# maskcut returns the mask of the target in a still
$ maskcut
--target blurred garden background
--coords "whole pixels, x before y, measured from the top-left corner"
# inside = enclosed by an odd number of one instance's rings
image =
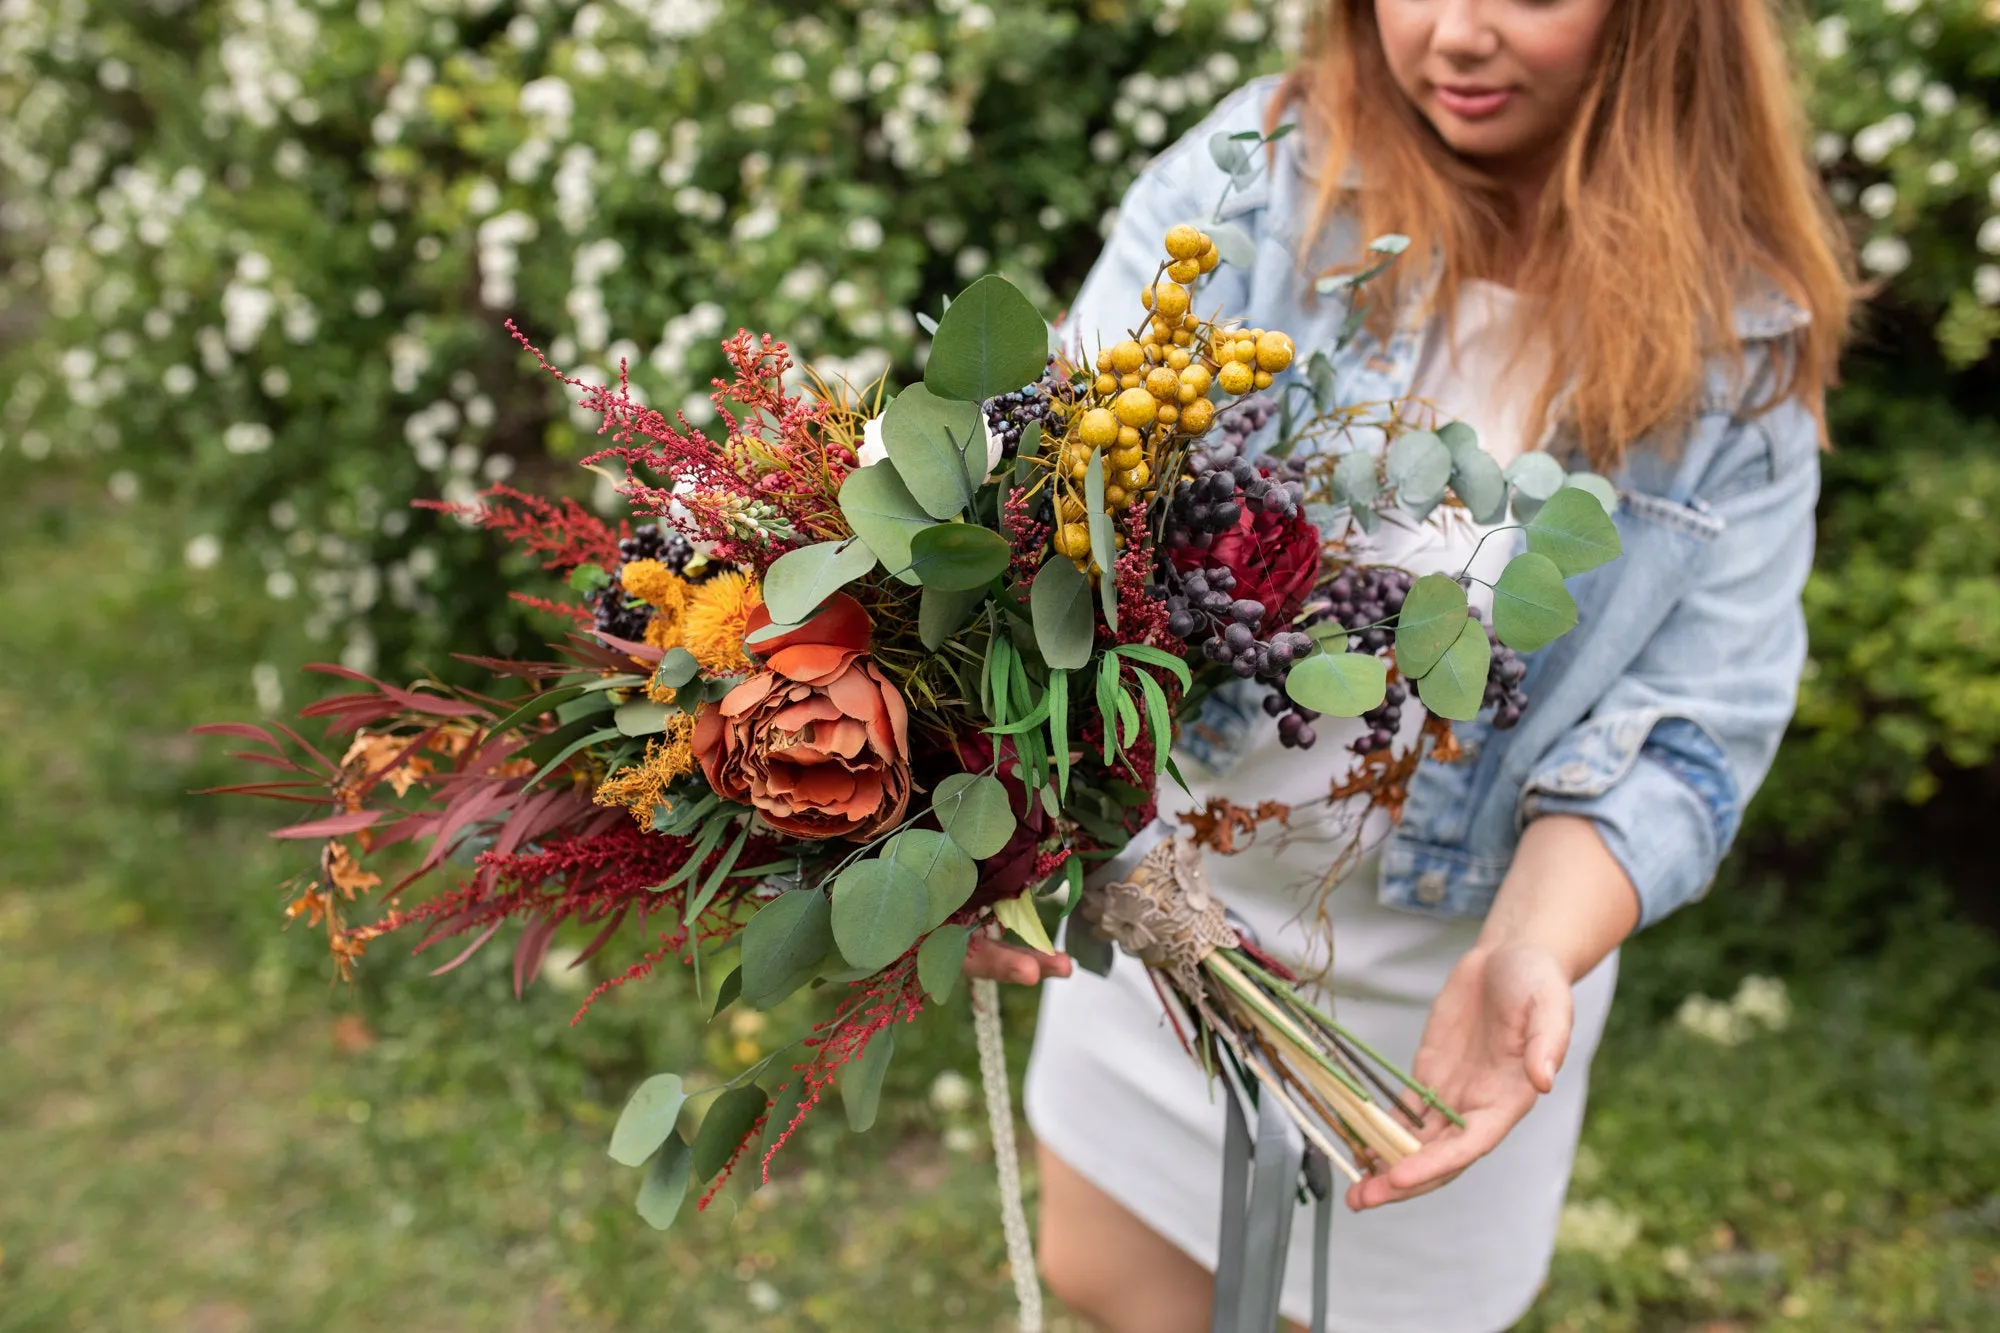
[[[523,476],[606,504],[604,484],[573,468],[590,430],[507,339],[506,317],[600,380],[625,360],[645,397],[705,423],[718,336],[742,325],[773,329],[829,374],[908,370],[941,294],[997,268],[1059,312],[1133,172],[1233,85],[1284,62],[1310,5],[1285,0],[0,0],[0,1164],[0,1329],[1006,1329],[1012,1309],[964,996],[900,1041],[882,1124],[858,1139],[824,1115],[774,1182],[656,1236],[630,1212],[635,1179],[603,1156],[608,1125],[636,1080],[662,1067],[732,1070],[763,1053],[755,1023],[699,1028],[663,976],[567,1024],[595,970],[553,967],[517,1002],[502,949],[446,977],[384,952],[337,986],[317,936],[279,928],[298,849],[265,838],[274,811],[187,793],[240,775],[192,723],[288,712],[311,698],[306,660],[464,679],[451,646],[528,651],[550,627],[500,593],[514,569],[488,539],[407,503]],[[1797,26],[1821,162],[1876,284],[1833,416],[1800,718],[1709,899],[1632,944],[1547,1296],[1524,1327],[1541,1330],[2000,1328],[2000,758],[2000,5],[1993,0],[1816,0]],[[1017,1067],[1033,1025],[1032,996],[1008,1011]]]

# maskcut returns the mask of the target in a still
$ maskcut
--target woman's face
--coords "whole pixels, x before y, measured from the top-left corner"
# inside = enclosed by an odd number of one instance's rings
[[[1568,134],[1592,69],[1604,23],[1613,0],[1373,0],[1386,60],[1396,82],[1453,150],[1496,167],[1547,162]]]

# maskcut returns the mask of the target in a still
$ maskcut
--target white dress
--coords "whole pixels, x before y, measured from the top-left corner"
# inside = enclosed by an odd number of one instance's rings
[[[1615,986],[1615,954],[1577,985],[1574,1037],[1555,1086],[1495,1151],[1439,1192],[1359,1215],[1335,1207],[1330,1274],[1330,1328],[1357,1333],[1489,1333],[1510,1326],[1531,1304],[1545,1275],[1583,1115],[1588,1072]],[[1045,985],[1025,1095],[1027,1117],[1043,1145],[1211,1271],[1216,1264],[1225,1110],[1167,1025],[1143,965],[1120,954],[1108,979],[1084,973]],[[1335,941],[1330,990],[1320,992],[1340,1020],[1407,1070],[1412,1061],[1432,999],[1478,934],[1479,924],[1405,913],[1377,903],[1378,865],[1371,854],[1336,886],[1327,904]],[[1503,466],[1520,452],[1522,393],[1495,393],[1495,386],[1538,384],[1538,366],[1512,364],[1514,293],[1490,283],[1470,283],[1460,297],[1451,356],[1440,329],[1420,363],[1414,396],[1471,425]],[[1332,825],[1316,842],[1307,829],[1280,851],[1268,838],[1235,857],[1209,856],[1206,867],[1218,894],[1250,924],[1265,948],[1307,974],[1324,968],[1323,934],[1300,915],[1332,854]],[[1169,783],[1161,799],[1165,819],[1219,794],[1246,806],[1269,798],[1300,806],[1324,796],[1331,780],[1355,761],[1347,746],[1360,732],[1359,722],[1321,718],[1315,749],[1302,753],[1279,746],[1275,722],[1261,715],[1235,768],[1207,782],[1184,760],[1195,802]],[[1459,572],[1479,539],[1472,524],[1395,526],[1385,521],[1370,556],[1420,572]],[[1302,1324],[1310,1317],[1313,1228],[1304,1208],[1293,1225],[1281,1310]],[[1472,572],[1491,581],[1516,547],[1497,536],[1482,549]],[[1404,745],[1420,722],[1419,709],[1406,708]],[[1380,822],[1363,833],[1371,846],[1387,831]]]

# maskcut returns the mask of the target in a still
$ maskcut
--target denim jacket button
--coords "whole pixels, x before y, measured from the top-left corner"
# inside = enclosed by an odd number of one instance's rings
[[[1560,766],[1556,775],[1560,781],[1571,787],[1579,787],[1589,780],[1591,773],[1589,765],[1581,761],[1573,760]]]
[[[1417,899],[1427,906],[1435,906],[1441,903],[1446,895],[1447,879],[1444,871],[1432,870],[1421,874],[1416,882],[1415,891]]]

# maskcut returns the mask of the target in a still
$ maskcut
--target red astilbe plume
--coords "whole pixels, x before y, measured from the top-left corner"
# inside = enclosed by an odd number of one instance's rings
[[[627,367],[621,362],[618,384],[599,386],[561,373],[510,320],[508,329],[545,371],[582,394],[581,407],[602,417],[598,434],[610,436],[614,445],[583,460],[588,467],[614,457],[624,463],[632,479],[621,488],[639,512],[663,518],[694,540],[710,543],[714,557],[759,571],[793,546],[848,535],[838,508],[838,489],[853,464],[851,451],[829,447],[823,427],[833,405],[815,398],[785,392],[783,378],[793,365],[784,344],[742,331],[722,344],[734,378],[714,381],[712,397],[728,430],[719,445],[677,412],[674,420],[632,398]],[[646,473],[666,483],[657,486],[640,478]]]
[[[542,569],[565,575],[580,565],[594,564],[613,569],[620,561],[619,541],[630,533],[626,524],[615,530],[570,497],[555,502],[497,484],[480,493],[477,503],[458,504],[440,500],[417,500],[413,506],[453,514],[483,529],[500,534],[520,550],[541,560]],[[587,623],[592,611],[584,604],[560,602],[510,589],[510,598],[538,610]]]
[[[804,1084],[791,1117],[760,1159],[761,1180],[768,1184],[771,1161],[797,1132],[835,1078],[840,1067],[859,1057],[870,1041],[898,1022],[912,1022],[924,1007],[925,995],[917,975],[915,949],[877,976],[850,983],[850,994],[833,1016],[816,1025],[813,1034],[802,1043],[815,1053],[809,1062],[792,1067]],[[789,1083],[775,1090],[773,1105],[778,1104]],[[704,1208],[715,1191],[712,1187],[698,1205]]]

